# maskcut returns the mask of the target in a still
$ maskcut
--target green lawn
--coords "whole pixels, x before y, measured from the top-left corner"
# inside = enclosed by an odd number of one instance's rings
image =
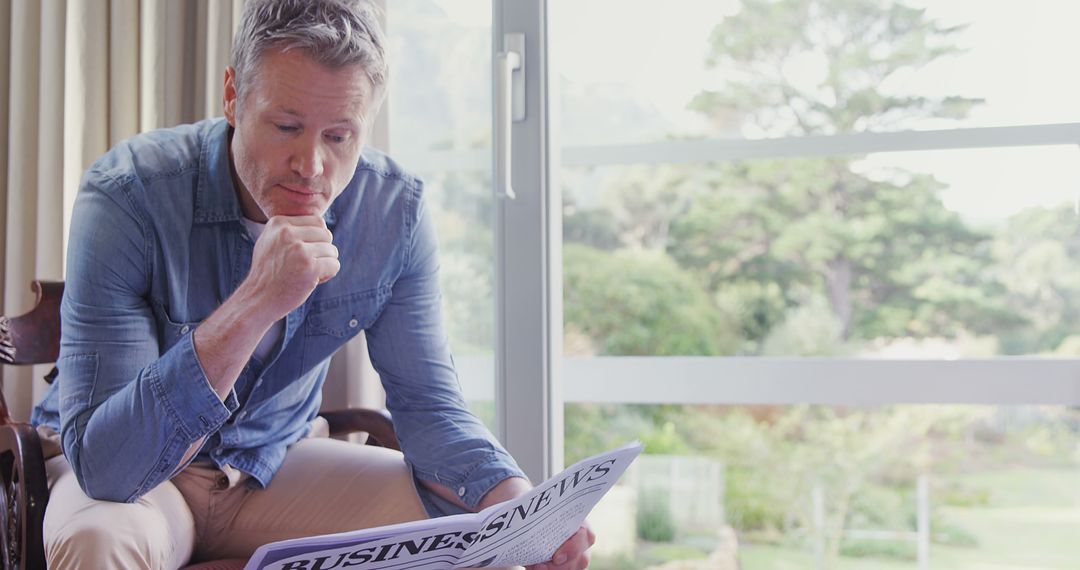
[[[947,522],[964,529],[977,538],[979,546],[964,548],[931,545],[930,562],[933,570],[1074,570],[1080,568],[1080,469],[1061,470],[1019,468],[997,472],[955,477],[957,481],[967,486],[989,489],[991,498],[989,506],[976,508],[941,507],[941,513]],[[784,547],[744,544],[739,548],[743,570],[814,570],[816,561],[811,553]],[[916,562],[873,558],[842,558],[834,570],[909,570],[917,567]]]

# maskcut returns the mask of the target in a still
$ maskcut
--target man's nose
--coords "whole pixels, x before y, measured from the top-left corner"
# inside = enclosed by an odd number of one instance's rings
[[[323,171],[323,161],[321,145],[317,141],[307,140],[303,140],[297,146],[292,154],[291,161],[291,168],[298,176],[307,179],[318,177]]]

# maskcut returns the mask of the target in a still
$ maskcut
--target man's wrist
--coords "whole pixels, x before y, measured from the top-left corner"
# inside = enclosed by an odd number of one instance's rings
[[[478,510],[482,510],[492,505],[507,501],[528,493],[534,487],[526,478],[515,476],[503,480],[490,490],[481,500],[478,505]]]
[[[257,286],[254,285],[246,278],[237,288],[232,295],[223,302],[221,307],[226,307],[229,314],[239,316],[256,331],[260,330],[264,333],[276,322],[286,315],[278,314],[272,310],[273,304],[266,301],[260,293]]]
[[[204,321],[193,332],[192,340],[196,355],[210,384],[223,400],[231,390],[243,366],[255,349],[259,342],[276,320],[272,314],[260,309],[257,299],[242,285]]]
[[[277,319],[267,311],[262,310],[256,297],[242,285],[219,306],[195,331],[196,348],[203,348],[212,343],[216,349],[220,343],[228,344],[231,352],[250,352],[246,349],[253,350]]]

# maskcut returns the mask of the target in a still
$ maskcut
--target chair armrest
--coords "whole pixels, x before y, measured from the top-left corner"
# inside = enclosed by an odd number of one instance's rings
[[[365,432],[369,434],[368,444],[384,447],[400,451],[400,446],[389,413],[384,410],[378,410],[362,408],[351,408],[342,410],[320,411],[319,415],[327,420],[331,435],[342,435],[354,432]]]
[[[45,570],[46,566],[43,545],[42,527],[49,493],[41,444],[36,430],[30,425],[13,423],[0,426],[0,505],[3,524],[2,528],[4,548],[0,555],[4,568],[16,568],[28,570]]]

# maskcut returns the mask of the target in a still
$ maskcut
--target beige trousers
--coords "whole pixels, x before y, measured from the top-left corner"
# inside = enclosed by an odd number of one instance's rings
[[[66,459],[58,453],[56,433],[45,433],[46,466],[51,494],[45,516],[44,539],[50,569],[84,568],[105,569],[177,569],[192,561],[249,557],[256,548],[271,541],[350,530],[426,518],[411,476],[400,452],[324,438],[307,438],[290,447],[283,465],[265,490],[252,490],[245,484],[248,477],[232,469],[221,470],[207,465],[193,465],[130,504],[94,500],[83,494]]]

